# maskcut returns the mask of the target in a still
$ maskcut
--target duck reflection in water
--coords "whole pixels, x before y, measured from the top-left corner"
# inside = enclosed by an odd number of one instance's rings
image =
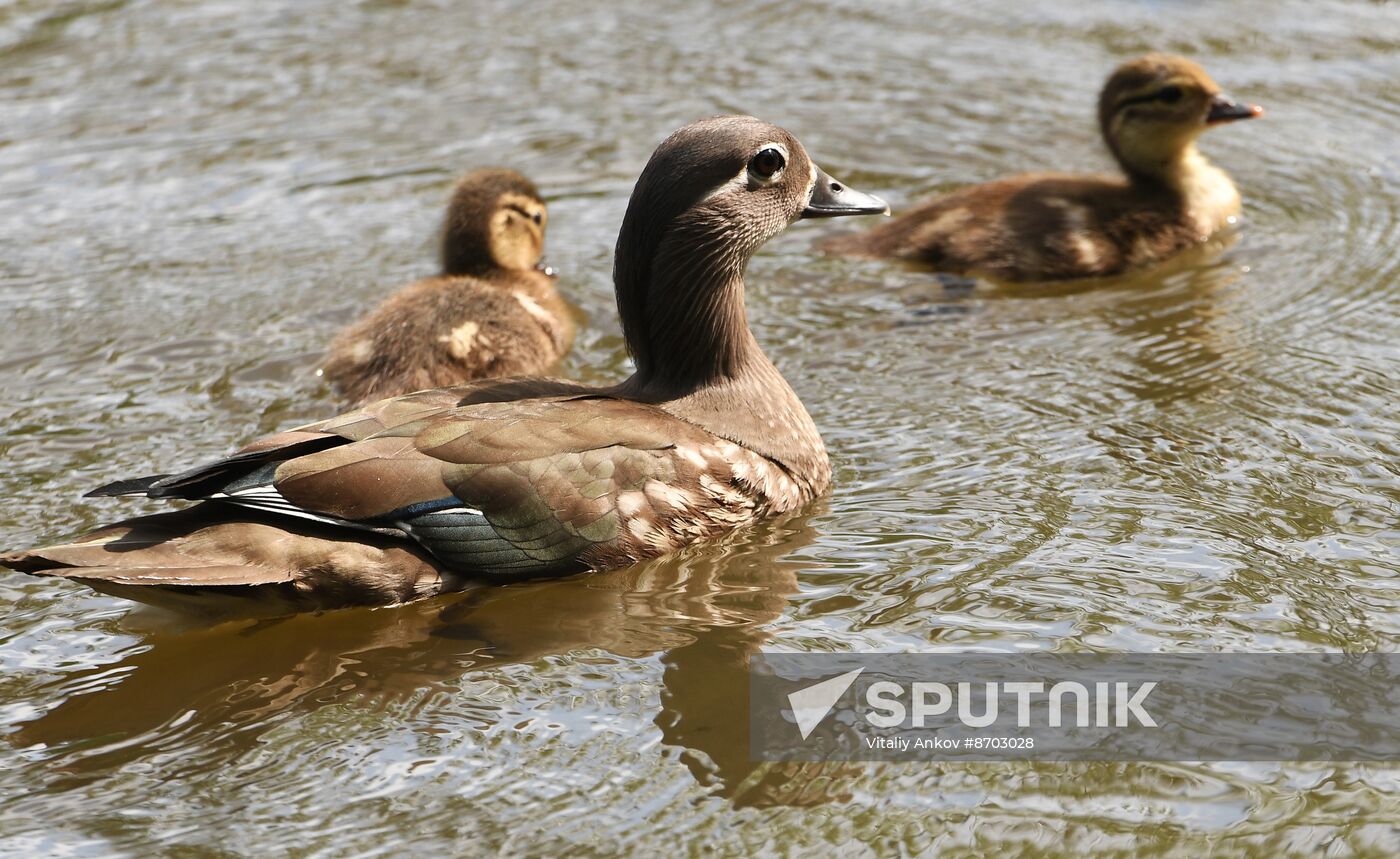
[[[331,707],[401,711],[430,730],[436,721],[461,720],[461,687],[502,675],[513,665],[600,652],[629,660],[663,654],[661,709],[654,718],[664,743],[682,748],[680,758],[700,782],[741,804],[814,804],[842,797],[831,777],[836,765],[774,765],[751,762],[748,750],[748,658],[768,642],[797,587],[802,564],[789,556],[815,538],[808,514],[766,522],[721,541],[628,569],[565,579],[480,588],[463,594],[386,609],[336,611],[170,631],[169,616],[156,609],[161,630],[144,636],[141,650],[115,663],[61,677],[45,698],[63,698],[62,703],[10,733],[10,742],[51,760],[54,780],[46,789],[59,790],[106,777],[127,764],[158,758],[173,780],[187,772],[219,767],[256,748],[263,734],[287,722]],[[517,730],[521,711],[494,701],[471,712],[491,730]],[[437,696],[453,696],[451,712],[432,715]]]

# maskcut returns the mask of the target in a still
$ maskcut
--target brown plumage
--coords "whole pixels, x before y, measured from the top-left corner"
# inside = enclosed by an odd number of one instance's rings
[[[466,174],[456,186],[445,218],[441,250],[442,274],[406,286],[337,337],[320,370],[341,396],[354,405],[427,388],[442,387],[488,377],[539,374],[557,363],[572,343],[574,327],[568,308],[555,289],[552,276],[541,263],[548,212],[534,184],[514,170],[485,169]]]
[[[417,392],[256,441],[225,460],[178,474],[118,482],[96,492],[202,501],[191,509],[132,520],[94,532],[72,543],[0,556],[1,563],[30,573],[64,576],[146,601],[190,603],[205,595],[239,595],[295,609],[402,601],[459,587],[472,578],[507,579],[623,566],[803,505],[826,489],[831,472],[820,436],[800,401],[759,347],[745,321],[743,272],[753,252],[797,218],[885,212],[883,201],[841,187],[815,167],[798,141],[782,129],[749,117],[720,117],[685,126],[661,144],[636,185],[618,240],[614,276],[625,334],[638,371],[616,387],[601,389],[542,379],[504,380]]]
[[[1121,177],[1042,173],[1023,175],[965,188],[923,203],[866,233],[834,237],[821,246],[832,253],[917,260],[947,272],[980,274],[1007,281],[1055,280],[1110,275],[1158,261],[1205,240],[1239,214],[1240,198],[1230,178],[1200,155],[1195,140],[1209,126],[1263,114],[1260,107],[1239,105],[1225,95],[1199,65],[1180,57],[1151,53],[1123,64],[1109,78],[1099,97],[1098,118],[1104,139],[1124,173]]]

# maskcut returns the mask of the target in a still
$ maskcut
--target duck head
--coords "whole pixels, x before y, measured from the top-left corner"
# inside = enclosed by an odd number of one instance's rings
[[[1101,92],[1097,111],[1103,136],[1112,153],[1131,176],[1160,178],[1193,152],[1196,138],[1210,126],[1263,115],[1263,107],[1238,103],[1223,92],[1217,83],[1198,64],[1178,56],[1154,53],[1125,62],[1112,73]]]
[[[545,229],[548,218],[547,208],[536,187],[530,180],[513,170],[492,168],[473,171],[458,181],[448,207],[442,237],[441,256],[444,275],[481,275],[500,269],[515,271],[541,268]]]
[[[751,117],[720,116],[693,123],[675,132],[659,146],[644,169],[632,193],[615,251],[614,278],[624,333],[641,381],[677,388],[697,387],[740,372],[757,348],[748,330],[743,297],[743,272],[755,251],[797,219],[888,213],[888,206],[879,198],[850,189],[828,176],[811,160],[801,143],[784,129]]]

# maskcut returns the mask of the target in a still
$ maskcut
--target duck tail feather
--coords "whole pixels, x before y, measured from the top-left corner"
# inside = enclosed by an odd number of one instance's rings
[[[154,484],[170,476],[166,474],[160,474],[114,481],[103,485],[84,494],[84,498],[101,497],[110,497],[147,494]]]

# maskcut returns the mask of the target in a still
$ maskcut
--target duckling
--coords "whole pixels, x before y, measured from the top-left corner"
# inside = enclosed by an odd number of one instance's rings
[[[973,186],[930,200],[865,233],[831,238],[822,247],[832,253],[917,260],[955,274],[976,273],[1007,281],[1042,281],[1111,275],[1155,262],[1203,241],[1237,218],[1241,199],[1228,174],[1208,162],[1196,147],[1197,136],[1212,126],[1262,115],[1262,107],[1238,103],[1224,93],[1199,65],[1182,57],[1153,53],[1124,63],[1111,74],[1099,97],[1098,116],[1103,139],[1125,174],[1120,177],[1043,173],[1023,175]]]
[[[617,241],[613,276],[624,335],[637,369],[631,377],[609,389],[541,379],[486,381],[413,393],[258,440],[226,459],[175,474],[118,481],[92,493],[196,501],[195,507],[136,518],[97,530],[71,543],[0,555],[0,564],[33,574],[64,577],[139,600],[189,606],[219,596],[241,596],[295,610],[401,602],[465,587],[473,580],[502,580],[622,567],[802,506],[826,490],[832,473],[818,429],[794,392],[759,346],[746,321],[744,272],[753,253],[797,219],[886,213],[884,201],[842,186],[820,170],[791,133],[751,117],[725,116],[686,125],[660,144],[635,185]]]
[[[548,212],[535,184],[519,173],[504,169],[481,169],[468,174],[457,183],[446,214],[441,243],[441,275],[410,284],[340,334],[331,347],[320,372],[352,406],[427,388],[447,386],[481,378],[537,374],[556,364],[571,345],[575,329],[567,307],[553,285],[553,272],[541,263]]]

